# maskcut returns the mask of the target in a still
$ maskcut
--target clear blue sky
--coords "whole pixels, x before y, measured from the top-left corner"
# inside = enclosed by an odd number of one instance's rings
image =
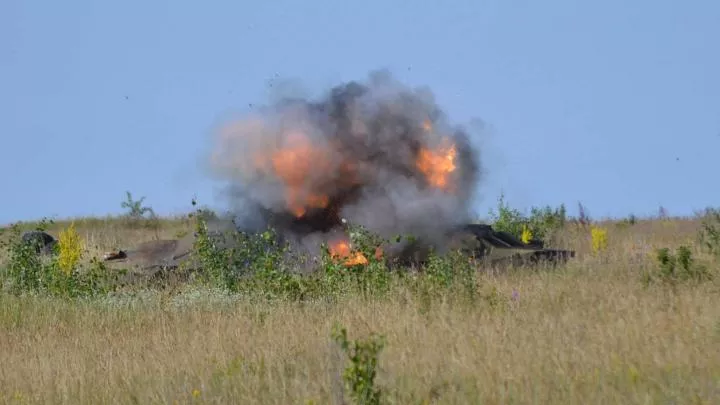
[[[487,172],[479,190],[478,211],[484,215],[503,189],[510,203],[522,209],[533,205],[566,203],[573,214],[579,200],[596,216],[656,213],[660,204],[677,216],[720,203],[718,155],[720,150],[720,2],[715,0],[557,1],[504,0],[490,1],[228,1],[68,1],[4,0],[0,4],[0,223],[43,217],[117,214],[126,189],[142,197],[161,214],[190,210],[190,199],[197,194],[201,202],[222,209],[222,201],[197,166],[212,130],[227,114],[246,111],[249,104],[267,102],[270,86],[289,79],[298,80],[313,95],[345,80],[364,79],[371,69],[387,68],[406,84],[429,86],[454,123],[482,119],[490,130],[479,140]]]

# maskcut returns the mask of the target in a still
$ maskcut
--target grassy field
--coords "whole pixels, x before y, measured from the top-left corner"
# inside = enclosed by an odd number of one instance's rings
[[[575,249],[578,257],[557,269],[518,269],[502,272],[480,271],[473,279],[474,298],[459,298],[458,288],[421,289],[406,279],[392,280],[388,294],[372,296],[353,290],[327,298],[263,300],[256,295],[228,293],[208,285],[190,284],[170,290],[123,291],[85,299],[68,299],[40,293],[0,293],[0,403],[135,404],[232,403],[255,404],[350,404],[354,401],[344,386],[343,371],[349,364],[347,355],[332,339],[334,325],[346,326],[350,340],[367,341],[373,333],[384,336],[374,388],[381,390],[380,404],[720,404],[720,279],[645,282],[648,274],[660,274],[655,249],[687,244],[695,260],[717,275],[719,265],[697,244],[698,219],[642,220],[636,223],[608,222],[597,224],[607,230],[607,249],[594,254],[590,228],[565,225],[553,247]],[[90,254],[147,240],[173,237],[193,229],[189,220],[164,220],[155,228],[136,227],[117,219],[75,220],[76,227]],[[49,229],[54,235],[68,224],[60,222]]]

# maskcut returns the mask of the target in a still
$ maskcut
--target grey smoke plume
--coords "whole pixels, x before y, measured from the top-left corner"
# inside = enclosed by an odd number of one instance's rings
[[[372,73],[364,83],[352,81],[333,88],[319,100],[289,98],[261,108],[245,118],[228,123],[216,133],[210,160],[212,169],[227,185],[226,193],[240,226],[248,228],[262,227],[270,222],[281,232],[305,245],[316,245],[326,239],[324,235],[341,227],[341,217],[386,237],[408,232],[429,241],[440,242],[444,231],[469,219],[469,205],[479,179],[480,169],[479,154],[471,145],[466,130],[449,122],[429,91],[407,88],[385,73]]]

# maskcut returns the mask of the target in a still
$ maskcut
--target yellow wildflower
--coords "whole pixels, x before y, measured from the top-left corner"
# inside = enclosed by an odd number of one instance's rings
[[[591,236],[593,253],[597,254],[607,249],[608,240],[607,235],[607,230],[603,228],[592,226],[591,229]]]
[[[66,275],[70,275],[80,260],[82,254],[83,246],[82,242],[73,222],[68,228],[60,232],[58,240],[58,245],[59,249],[58,256],[58,264],[60,268]]]
[[[201,393],[199,389],[194,389],[192,392],[192,396],[195,398],[198,398],[199,397]]]
[[[530,230],[527,226],[528,225],[523,225],[523,230],[521,235],[521,239],[523,243],[528,244],[533,237],[532,233]]]

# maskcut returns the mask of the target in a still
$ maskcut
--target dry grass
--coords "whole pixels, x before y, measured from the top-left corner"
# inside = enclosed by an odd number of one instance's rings
[[[482,277],[479,287],[484,294],[496,288],[501,297],[498,307],[481,300],[477,305],[452,305],[441,300],[426,303],[401,288],[388,300],[363,301],[356,297],[333,303],[265,303],[190,288],[176,295],[148,292],[81,303],[38,297],[0,297],[0,400],[9,403],[61,403],[84,404],[119,403],[156,403],[339,404],[339,369],[346,365],[329,339],[334,322],[347,326],[352,339],[377,332],[387,336],[387,347],[381,352],[379,385],[385,389],[387,403],[408,404],[548,403],[573,404],[720,403],[720,281],[681,285],[674,290],[663,286],[645,287],[640,281],[641,272],[653,265],[651,254],[655,247],[673,247],[693,240],[698,224],[691,220],[642,222],[626,229],[609,223],[609,251],[601,258],[590,255],[589,231],[568,230],[559,245],[576,249],[579,257],[565,268],[552,271],[520,272]],[[121,228],[110,220],[89,226],[77,224],[80,235],[105,249],[114,243],[154,239],[154,232]],[[161,231],[168,238],[184,226],[179,222]]]

